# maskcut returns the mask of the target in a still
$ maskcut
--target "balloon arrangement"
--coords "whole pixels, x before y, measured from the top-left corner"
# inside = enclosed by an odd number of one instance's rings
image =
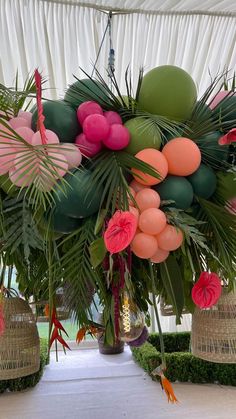
[[[109,343],[119,338],[134,346],[141,344],[147,339],[147,330],[144,324],[144,313],[148,313],[149,294],[162,295],[174,308],[178,322],[184,306],[193,311],[193,302],[202,308],[211,307],[218,299],[223,285],[232,285],[235,277],[236,233],[235,203],[236,115],[236,97],[233,91],[221,92],[222,76],[215,79],[201,99],[197,100],[197,89],[191,76],[181,68],[168,65],[155,68],[140,79],[134,100],[128,87],[126,97],[121,95],[115,79],[111,90],[97,71],[98,82],[92,79],[77,80],[67,91],[63,101],[41,101],[40,86],[36,79],[37,95],[37,106],[31,113],[21,110],[16,117],[1,119],[0,134],[0,174],[8,176],[12,183],[23,190],[39,186],[37,179],[41,176],[40,190],[45,195],[52,197],[50,220],[44,208],[44,223],[54,232],[62,234],[56,240],[59,269],[55,272],[61,280],[72,284],[68,303],[75,310],[77,286],[90,279],[104,307],[105,338]],[[85,331],[91,323],[90,313],[78,308],[76,315]]]

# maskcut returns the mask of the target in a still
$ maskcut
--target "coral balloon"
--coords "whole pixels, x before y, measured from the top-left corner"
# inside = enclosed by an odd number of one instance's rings
[[[85,120],[83,124],[83,130],[85,135],[89,141],[97,143],[98,142],[106,140],[109,134],[110,130],[110,126],[107,121],[105,117],[102,115],[96,114],[92,114],[94,115],[89,115]]]
[[[159,183],[167,176],[168,170],[168,164],[167,160],[163,154],[159,151],[155,149],[149,148],[151,149],[145,149],[137,153],[135,157],[150,165],[159,175],[160,179],[156,178],[137,169],[133,168],[132,171],[134,177],[137,182],[149,186],[154,185]]]
[[[181,137],[170,140],[165,146],[164,145],[162,152],[166,159],[168,163],[168,173],[179,176],[186,176],[190,175],[196,171],[199,167],[201,162],[201,153],[199,147],[195,143],[195,142],[187,138]]]
[[[21,136],[27,143],[32,144],[32,138],[34,134],[34,132],[31,128],[27,127],[18,127],[20,128],[16,128],[15,130],[19,136]],[[18,141],[13,141],[15,140],[11,141],[14,143],[14,147],[18,148],[23,146],[23,144]]]
[[[117,112],[112,111],[108,111],[104,113],[104,116],[109,124],[109,125],[118,124],[122,125],[122,120],[120,116]]]
[[[29,123],[28,122],[25,118],[20,117],[16,117],[11,119],[10,118],[9,123],[13,129],[15,129],[21,127],[30,127]]]
[[[86,101],[79,106],[77,110],[77,116],[79,121],[82,127],[84,120],[90,115],[97,114],[103,115],[103,111],[100,105],[97,103],[93,101]]]
[[[88,140],[85,135],[86,134],[80,133],[76,138],[75,143],[79,148],[83,156],[88,157],[90,157],[89,158],[94,156],[101,151],[102,147],[102,143],[100,142],[93,143]]]
[[[125,126],[118,124],[112,124],[110,128],[110,132],[107,138],[104,139],[103,142],[106,147],[112,150],[120,150],[126,147],[129,143],[130,139],[130,135],[128,130]]]
[[[62,143],[61,147],[58,150],[60,153],[64,155],[67,160],[68,164],[68,168],[71,169],[77,167],[81,164],[82,159],[82,155],[79,149],[75,144],[67,143]]]
[[[165,228],[166,224],[166,217],[163,211],[160,210],[156,208],[148,208],[142,212],[139,218],[139,227],[144,233],[152,235],[156,235],[158,234]]]
[[[150,188],[144,188],[138,192],[135,198],[137,204],[141,212],[149,208],[159,208],[160,204],[160,197],[158,193],[152,189]]]
[[[166,225],[166,226],[161,232],[161,233],[156,236],[158,245],[158,247],[164,250],[171,251],[173,251],[177,249],[182,245],[183,239],[183,234],[181,230],[171,225]]]
[[[155,254],[152,256],[151,261],[153,263],[159,263],[163,262],[167,259],[169,255],[169,251],[159,248],[158,248]]]
[[[140,233],[136,234],[131,244],[131,249],[134,254],[140,258],[144,259],[148,259],[152,257],[156,252],[158,247],[157,242],[157,241],[154,236],[149,235],[144,233]]]
[[[46,132],[47,144],[59,144],[59,139],[58,137],[53,131],[49,130],[46,129],[45,134]],[[42,145],[42,141],[40,131],[36,131],[38,132],[34,133],[32,140],[32,145]]]
[[[140,191],[141,190],[148,188],[148,186],[146,186],[140,183],[135,180],[132,180],[131,184],[130,182],[130,187],[132,187],[132,188],[136,193]]]

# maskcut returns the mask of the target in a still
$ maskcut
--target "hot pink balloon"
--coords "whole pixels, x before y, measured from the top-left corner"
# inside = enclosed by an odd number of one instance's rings
[[[104,116],[109,124],[109,125],[118,124],[122,125],[122,120],[120,116],[117,112],[111,111],[106,111],[104,114]]]
[[[34,134],[34,132],[31,128],[25,127],[20,127],[15,130],[19,136],[21,136],[27,143],[32,144],[32,138]],[[17,147],[22,146],[22,143],[19,141],[13,141],[14,143],[14,147]]]
[[[26,119],[21,117],[17,117],[10,119],[9,123],[14,130],[17,128],[22,127],[26,127],[28,126],[29,128],[29,125]]]
[[[52,131],[50,130],[46,130],[47,145],[48,144],[59,144],[59,139],[57,135]],[[38,131],[33,135],[32,140],[32,145],[42,145],[42,141],[40,131]]]
[[[82,159],[82,155],[79,149],[75,144],[68,143],[64,143],[62,144],[61,145],[61,149],[59,149],[59,153],[60,152],[66,157],[68,164],[68,168],[71,169],[77,167],[81,164]]]
[[[92,114],[94,115],[89,115],[85,120],[83,124],[83,130],[85,135],[89,141],[97,143],[98,142],[103,141],[108,137],[110,130],[110,126],[107,121],[105,117],[102,115],[96,114]]]
[[[103,111],[100,105],[97,103],[93,101],[88,101],[84,102],[78,107],[77,112],[77,116],[79,121],[82,127],[84,120],[90,115],[97,114],[103,115]]]
[[[128,130],[125,126],[118,124],[113,124],[110,128],[110,132],[108,137],[107,138],[103,140],[104,145],[108,148],[112,150],[120,150],[128,146],[130,139],[130,134]]]
[[[19,117],[26,119],[26,120],[28,123],[28,125],[26,126],[31,127],[32,119],[32,113],[27,111],[20,110],[18,114],[18,118]]]
[[[102,143],[100,142],[93,143],[87,140],[87,139],[84,133],[80,134],[76,137],[75,143],[81,151],[82,155],[89,158],[94,156],[100,152],[102,148]]]
[[[233,92],[225,91],[221,91],[217,93],[213,99],[213,100],[209,105],[209,107],[212,111],[224,98],[234,95],[234,93]]]

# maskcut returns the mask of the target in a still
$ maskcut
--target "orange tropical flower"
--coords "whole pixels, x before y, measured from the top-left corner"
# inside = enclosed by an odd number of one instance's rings
[[[163,373],[160,375],[161,379],[161,384],[167,396],[168,400],[168,402],[173,403],[178,403],[178,401],[174,393],[174,391],[172,385],[168,379],[167,379]]]

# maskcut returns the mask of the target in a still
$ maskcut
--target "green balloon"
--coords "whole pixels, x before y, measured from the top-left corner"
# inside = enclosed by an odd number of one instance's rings
[[[149,123],[147,119],[143,118],[135,118],[129,120],[124,124],[130,133],[130,142],[126,149],[124,150],[133,155],[146,148],[153,148],[159,150],[161,145],[161,138],[154,126]]]
[[[218,144],[218,141],[221,136],[222,138],[222,133],[219,131],[215,131],[201,137],[196,140],[196,142],[200,149],[202,154],[202,158],[203,162],[205,162],[213,166],[214,167],[218,167],[220,163],[223,163],[227,161],[229,154],[229,148],[228,144],[223,146]]]
[[[56,210],[57,211],[54,211],[51,217],[51,224],[53,231],[59,233],[68,234],[78,229],[81,225],[81,220],[77,218],[73,218],[66,215],[60,213]]]
[[[104,88],[101,83],[97,81],[89,79],[83,79],[77,81],[71,85],[70,86],[67,90],[65,94],[64,100],[72,105],[73,107],[78,108],[79,105],[84,102],[88,100],[92,100],[97,101],[101,99],[107,102],[107,95]],[[83,91],[88,97],[89,95],[89,98],[85,98],[83,94]]]
[[[191,184],[195,195],[199,196],[205,199],[207,199],[211,197],[215,191],[216,189],[217,183],[217,179],[215,173],[212,168],[203,164],[202,163],[196,172],[195,172],[191,175],[187,177],[187,179]]]
[[[193,199],[193,189],[189,181],[185,177],[175,176],[169,175],[164,181],[159,184],[152,187],[157,191],[160,196],[162,201],[165,200],[171,200],[176,202],[168,205],[176,208],[186,210],[191,206]]]
[[[56,133],[59,138],[60,142],[75,142],[75,138],[81,131],[78,121],[76,111],[67,103],[63,101],[44,101],[43,104],[43,113],[45,117],[44,123],[46,128]],[[32,129],[36,132],[36,127],[38,115],[37,109],[33,114],[32,119]]]
[[[93,183],[91,186],[91,172],[87,170],[83,169],[78,169],[71,174],[69,173],[64,176],[64,178],[68,184],[68,186],[60,185],[60,188],[58,187],[55,194],[56,210],[60,213],[67,216],[77,218],[85,218],[90,216],[98,211],[103,191],[103,186]],[[66,189],[62,192],[61,188]]]
[[[170,65],[166,65],[157,67],[148,72],[144,77],[142,83],[139,96],[139,109],[158,115],[162,115],[171,120],[182,121],[189,119],[191,116],[193,108],[197,98],[197,91],[195,83],[189,74],[181,68]]]

